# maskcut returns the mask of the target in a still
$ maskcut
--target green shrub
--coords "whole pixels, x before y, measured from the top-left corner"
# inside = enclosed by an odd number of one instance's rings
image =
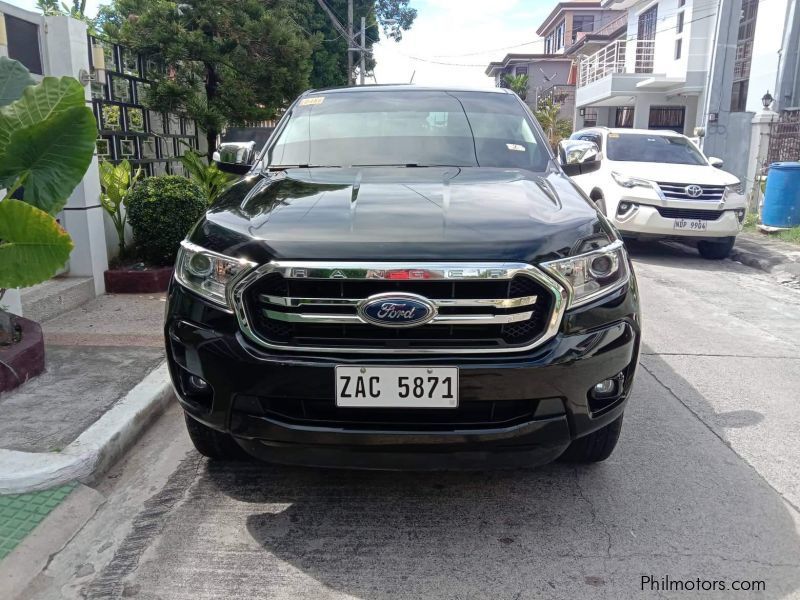
[[[170,265],[174,263],[180,243],[206,210],[206,197],[198,186],[181,176],[166,176],[153,177],[140,181],[129,194],[127,200],[128,222],[130,223],[137,246],[137,253],[144,260],[155,265]]]

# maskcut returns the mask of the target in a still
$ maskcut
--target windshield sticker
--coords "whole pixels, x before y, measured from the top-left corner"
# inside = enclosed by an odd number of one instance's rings
[[[525,152],[526,148],[522,145],[518,144],[507,143],[506,145],[508,149],[509,150],[514,151]]]
[[[299,106],[305,106],[318,105],[323,103],[325,98],[324,96],[318,96],[312,97],[302,99],[299,103]]]
[[[619,138],[619,133],[610,132],[608,135],[609,138],[615,138],[613,139]]]

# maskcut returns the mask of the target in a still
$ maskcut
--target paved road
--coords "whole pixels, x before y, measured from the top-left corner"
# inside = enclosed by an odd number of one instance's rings
[[[418,474],[324,471],[244,463],[208,463],[190,450],[177,408],[169,411],[147,434],[137,449],[97,487],[107,498],[94,517],[52,561],[30,589],[27,598],[147,599],[260,598],[583,598],[694,597],[687,593],[640,592],[643,574],[656,579],[763,580],[767,589],[761,593],[703,592],[701,598],[800,598],[800,327],[800,294],[753,270],[730,262],[707,262],[676,246],[634,247],[645,317],[645,353],[618,450],[607,463],[588,468],[558,464],[531,471],[476,473]]]

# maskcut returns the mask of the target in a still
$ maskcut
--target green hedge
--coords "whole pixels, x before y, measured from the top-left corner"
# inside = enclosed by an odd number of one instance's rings
[[[204,215],[207,205],[205,195],[197,185],[183,177],[165,175],[153,177],[140,181],[129,194],[127,201],[127,214],[137,246],[137,252],[142,259],[154,265],[170,265],[174,263],[180,243],[194,225]]]

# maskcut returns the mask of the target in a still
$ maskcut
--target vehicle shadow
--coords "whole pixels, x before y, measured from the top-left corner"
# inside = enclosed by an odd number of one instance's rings
[[[721,260],[711,260],[703,258],[691,243],[683,243],[675,241],[641,241],[625,239],[625,245],[631,258],[637,262],[652,265],[668,266],[672,268],[696,271],[728,272],[733,271],[753,272],[752,268],[727,259]]]
[[[763,598],[785,598],[800,588],[800,542],[795,521],[780,496],[747,464],[737,456],[647,371],[642,370],[628,410],[620,446],[608,462],[587,467],[558,463],[534,470],[426,473],[331,470],[279,466],[257,463],[208,463],[203,483],[246,505],[245,530],[265,553],[259,560],[291,565],[329,590],[360,598],[536,598],[631,597],[641,592],[641,576],[732,581],[747,578],[767,581]],[[737,427],[756,421],[759,415],[745,414],[730,418]],[[703,597],[726,597],[730,594],[708,592]]]

